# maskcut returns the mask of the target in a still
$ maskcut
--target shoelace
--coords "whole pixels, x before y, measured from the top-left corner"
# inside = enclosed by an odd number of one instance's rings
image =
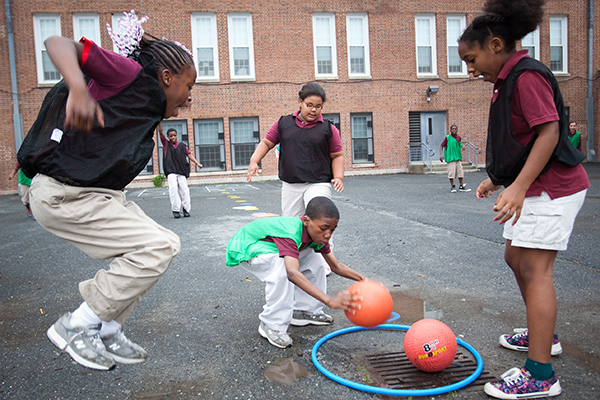
[[[504,381],[508,384],[512,386],[518,384],[523,381],[524,377],[520,369],[515,367],[509,370],[503,374],[501,376]]]
[[[98,333],[90,334],[91,332],[87,330],[80,330],[80,331],[71,337],[66,344],[61,350],[60,354],[62,354],[66,352],[66,350],[78,336],[80,336],[87,332],[92,344],[96,349],[101,351],[106,349]]]

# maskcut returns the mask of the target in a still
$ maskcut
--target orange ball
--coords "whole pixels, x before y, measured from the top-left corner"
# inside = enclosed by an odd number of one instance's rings
[[[405,335],[404,342],[404,350],[407,357],[412,364],[417,368],[426,372],[438,372],[443,370],[449,366],[453,361],[456,355],[457,349],[457,343],[455,335],[449,327],[440,321],[433,319],[423,319],[414,323],[408,330]]]
[[[381,324],[390,318],[393,308],[393,301],[390,293],[381,283],[373,281],[366,280],[357,282],[350,286],[349,290],[351,293],[357,290],[364,300],[353,302],[357,305],[360,305],[360,309],[354,309],[354,314],[348,311],[344,311],[346,315],[353,324],[364,327],[373,327]]]

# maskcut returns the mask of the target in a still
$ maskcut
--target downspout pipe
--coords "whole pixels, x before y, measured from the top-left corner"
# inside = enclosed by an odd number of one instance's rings
[[[587,131],[587,161],[596,163],[596,155],[594,147],[595,132],[594,129],[594,109],[593,86],[594,71],[593,60],[593,49],[594,5],[594,0],[588,0],[588,73],[586,107]]]
[[[5,6],[5,11],[6,23],[8,34],[9,57],[10,63],[10,71],[12,95],[13,115],[13,121],[15,144],[15,155],[19,148],[24,138],[23,131],[22,117],[19,110],[19,102],[17,82],[14,39],[11,8],[10,5],[10,0],[4,0]]]

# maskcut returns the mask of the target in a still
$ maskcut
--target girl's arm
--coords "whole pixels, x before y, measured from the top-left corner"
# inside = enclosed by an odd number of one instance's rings
[[[343,184],[344,172],[344,157],[343,152],[339,152],[335,153],[329,153],[332,160],[332,166],[333,178],[331,182],[333,184],[335,191],[342,192],[344,188]]]
[[[100,107],[97,103],[91,96],[87,88],[86,82],[80,68],[82,59],[83,44],[60,36],[52,36],[46,39],[44,43],[48,54],[51,60],[58,71],[63,77],[66,84],[69,89],[69,94],[66,106],[66,114],[64,124],[64,129],[71,128],[82,131],[88,131],[92,129],[95,115],[97,118],[100,126],[104,127],[103,113]]]
[[[515,219],[513,225],[519,219],[524,199],[527,191],[531,185],[540,174],[545,166],[548,162],[558,142],[559,136],[559,126],[558,121],[552,121],[535,127],[537,134],[537,138],[534,144],[523,168],[515,180],[510,186],[500,193],[494,207],[494,211],[499,211],[494,220],[500,220],[501,225],[506,222],[515,214]]]
[[[251,158],[248,169],[247,176],[247,182],[251,182],[252,175],[258,175],[258,164],[264,157],[264,156],[276,145],[267,139],[263,139],[258,145],[255,150]]]

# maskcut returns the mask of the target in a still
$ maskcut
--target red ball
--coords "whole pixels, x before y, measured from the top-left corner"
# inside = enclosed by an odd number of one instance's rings
[[[438,372],[443,370],[449,366],[453,361],[456,355],[457,349],[457,343],[455,335],[449,327],[440,321],[433,319],[423,319],[414,323],[408,330],[405,335],[404,342],[404,350],[407,357],[414,366],[419,369],[426,372]]]
[[[360,309],[354,309],[355,313],[353,315],[350,311],[345,311],[347,317],[353,324],[364,327],[373,327],[381,324],[389,319],[393,310],[393,301],[390,293],[381,283],[368,280],[357,282],[350,286],[349,290],[351,293],[358,290],[363,299],[362,301],[354,301],[355,305],[360,305]]]

